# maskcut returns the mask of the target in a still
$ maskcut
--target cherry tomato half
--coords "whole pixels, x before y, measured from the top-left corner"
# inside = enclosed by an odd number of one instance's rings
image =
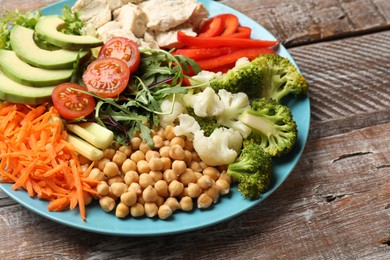
[[[126,87],[128,83],[130,75],[130,71],[125,62],[119,59],[115,58],[98,58],[89,65],[84,73],[82,78],[88,90],[104,98],[113,98],[119,95]]]
[[[61,117],[69,120],[87,116],[93,112],[95,108],[96,104],[94,98],[87,94],[79,92],[72,89],[78,89],[86,91],[84,87],[75,83],[62,83],[55,88],[52,93],[52,99],[54,107],[56,108]]]
[[[123,60],[128,66],[130,70],[130,74],[137,70],[138,66],[140,62],[140,52],[136,43],[128,38],[122,37],[114,37],[105,43],[101,48],[99,53],[98,58],[108,57],[117,58]]]

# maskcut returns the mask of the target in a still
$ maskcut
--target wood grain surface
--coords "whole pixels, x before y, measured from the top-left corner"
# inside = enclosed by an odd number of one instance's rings
[[[390,259],[390,43],[390,1],[386,0],[281,0],[277,1],[269,0],[223,0],[219,2],[241,11],[261,24],[285,43],[310,85],[311,119],[309,139],[298,165],[281,187],[262,203],[243,214],[228,221],[200,230],[188,233],[158,237],[116,237],[88,233],[51,222],[25,209],[0,191],[0,259],[210,259]],[[53,1],[2,1],[0,5],[11,9],[34,10]]]

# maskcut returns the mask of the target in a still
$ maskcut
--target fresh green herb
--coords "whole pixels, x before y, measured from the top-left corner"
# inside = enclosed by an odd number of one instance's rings
[[[84,23],[83,22],[80,18],[78,13],[77,12],[73,12],[69,6],[65,5],[63,9],[62,10],[62,16],[60,16],[61,19],[65,21],[66,26],[60,31],[67,34],[71,34],[80,35],[83,27],[84,27]]]
[[[0,16],[0,49],[4,49],[11,50],[10,37],[10,30],[13,25],[20,25],[29,28],[34,28],[39,19],[42,15],[41,11],[34,12],[30,12],[22,13],[18,11],[11,12],[5,9]]]

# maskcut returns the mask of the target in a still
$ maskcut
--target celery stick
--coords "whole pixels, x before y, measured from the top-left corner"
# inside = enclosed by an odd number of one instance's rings
[[[73,145],[76,152],[81,155],[92,161],[96,161],[102,159],[103,157],[103,151],[99,149],[87,142],[75,136],[68,134],[67,137],[67,142],[68,142]]]
[[[101,149],[104,149],[111,145],[113,141],[114,136],[113,132],[106,128],[96,123],[83,123],[85,124],[75,125],[71,124],[67,126],[67,129],[94,146]]]

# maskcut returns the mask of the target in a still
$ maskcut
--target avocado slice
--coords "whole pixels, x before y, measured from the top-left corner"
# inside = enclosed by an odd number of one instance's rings
[[[31,65],[42,68],[49,69],[65,69],[72,68],[74,64],[77,60],[78,55],[80,55],[80,62],[86,61],[90,57],[91,53],[90,51],[72,51],[63,49],[50,51],[38,47],[34,40],[34,30],[30,29],[17,25],[12,28],[10,35],[10,40],[12,48],[15,52],[19,58]]]
[[[58,85],[59,84],[70,80],[73,70],[69,69],[65,70],[51,70],[34,67],[28,64],[23,61],[12,51],[4,50],[0,50],[0,67],[5,75],[6,75],[11,79],[21,84],[29,86],[37,87]]]
[[[75,50],[98,47],[104,43],[101,40],[95,37],[87,35],[72,35],[63,33],[58,30],[66,24],[58,15],[50,15],[41,17],[35,27],[35,31],[37,35],[40,39],[44,40],[56,46],[71,50]]]
[[[50,101],[52,92],[56,86],[50,86],[37,88],[23,85],[14,81],[9,78],[0,70],[0,100],[3,100],[16,103],[33,104],[33,105],[37,104],[41,104]]]

